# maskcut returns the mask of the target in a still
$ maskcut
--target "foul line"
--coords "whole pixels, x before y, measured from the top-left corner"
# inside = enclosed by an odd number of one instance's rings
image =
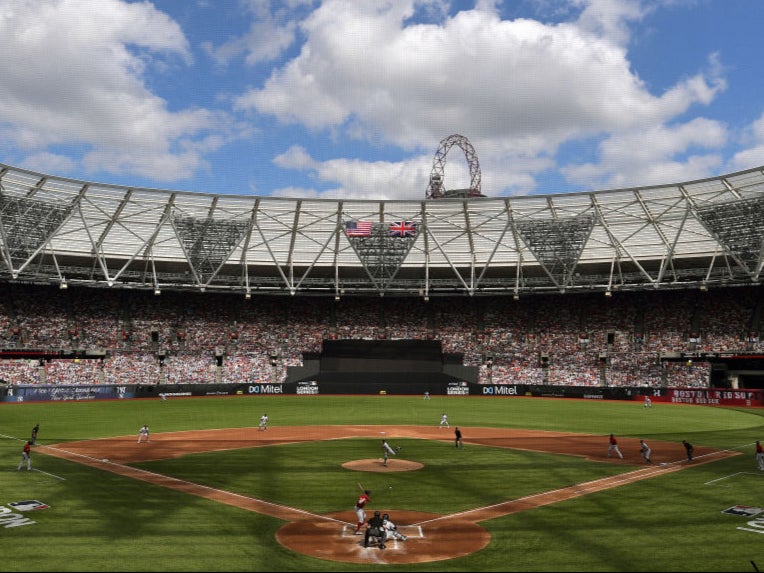
[[[741,475],[752,475],[762,477],[764,477],[760,474],[752,472],[736,472],[736,473],[725,476],[707,482],[703,485],[713,485],[721,481],[731,479]],[[729,486],[724,486],[727,487]]]
[[[32,468],[32,470],[52,477],[59,480],[66,481],[66,478],[47,472],[40,470],[36,468]]]
[[[165,487],[200,497],[271,516],[286,521],[298,521],[308,519],[347,524],[342,520],[309,512],[304,510],[283,505],[208,486],[121,464],[52,446],[40,446],[53,452],[55,456],[75,461],[116,474],[147,482],[161,487]],[[234,503],[233,498],[246,501],[248,505],[244,506],[240,503]]]
[[[529,495],[513,500],[501,502],[481,508],[476,508],[423,521],[414,525],[421,525],[446,520],[464,518],[477,522],[546,505],[589,494],[663,474],[677,471],[686,467],[685,460],[680,460],[659,465],[651,466],[620,474],[587,482],[578,483],[567,487]]]

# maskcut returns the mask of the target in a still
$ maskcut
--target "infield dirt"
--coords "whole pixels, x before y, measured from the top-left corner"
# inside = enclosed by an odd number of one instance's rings
[[[451,515],[442,515],[396,510],[394,519],[409,540],[388,542],[385,549],[363,547],[363,536],[353,535],[355,513],[347,511],[318,515],[301,510],[218,490],[133,468],[125,464],[180,457],[186,454],[299,442],[346,438],[380,437],[379,426],[345,426],[274,427],[265,432],[258,432],[257,427],[152,434],[150,443],[137,444],[134,435],[40,446],[45,453],[119,474],[288,521],[276,534],[277,542],[296,552],[318,558],[340,562],[405,564],[445,560],[466,555],[481,549],[490,542],[490,534],[478,524],[482,521],[607,489],[681,469],[686,466],[684,448],[680,442],[653,454],[653,465],[645,465],[639,454],[639,440],[622,438],[618,441],[625,459],[607,458],[607,437],[583,434],[471,427],[465,443],[580,456],[601,462],[642,466],[626,473],[469,511]],[[341,465],[349,471],[382,472],[416,471],[424,467],[419,463],[395,456],[384,466],[381,459],[348,460]],[[414,438],[453,441],[452,434],[436,427],[420,426],[385,426],[385,435],[390,438]],[[693,465],[735,454],[696,446]]]

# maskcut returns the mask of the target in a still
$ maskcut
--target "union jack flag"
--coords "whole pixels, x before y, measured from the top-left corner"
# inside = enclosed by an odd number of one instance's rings
[[[417,234],[417,223],[410,221],[398,221],[390,224],[389,231],[390,236],[397,237],[415,237]]]
[[[345,224],[345,228],[346,236],[351,237],[367,237],[371,235],[373,223],[369,221],[347,221]]]

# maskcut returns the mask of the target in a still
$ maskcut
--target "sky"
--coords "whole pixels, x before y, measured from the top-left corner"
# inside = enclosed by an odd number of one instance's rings
[[[334,199],[425,199],[432,170],[443,171],[446,190],[470,187],[469,156],[479,168],[482,194],[489,197],[567,193],[666,184],[713,177],[764,165],[764,61],[761,57],[761,24],[764,20],[764,2],[757,0],[249,0],[1,0],[0,15],[0,163],[62,177],[119,185],[219,194]]]

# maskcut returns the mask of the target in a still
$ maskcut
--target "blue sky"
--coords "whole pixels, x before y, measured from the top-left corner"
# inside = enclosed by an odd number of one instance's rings
[[[162,0],[139,2],[120,0],[5,0],[0,9],[0,162],[59,176],[113,184],[211,193],[361,199],[424,199],[439,142],[456,133],[467,138],[479,159],[483,194],[494,197],[625,188],[700,179],[764,165],[764,71],[760,41],[764,4],[759,0],[513,0],[501,1],[383,0]],[[469,186],[468,166],[462,149],[454,145],[446,155],[445,188],[456,189]]]

